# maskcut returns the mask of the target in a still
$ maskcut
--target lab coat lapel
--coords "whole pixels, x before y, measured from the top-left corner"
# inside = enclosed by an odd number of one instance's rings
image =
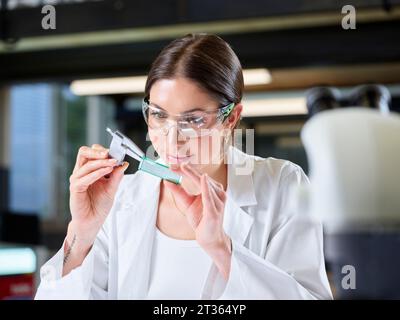
[[[158,204],[160,188],[160,179],[144,173],[140,173],[141,177],[137,183],[141,188],[131,188],[136,191],[129,195],[129,199],[125,199],[125,204],[117,215],[118,259],[118,299],[144,299],[148,289],[153,241],[154,239]]]
[[[244,245],[254,221],[253,216],[249,215],[248,210],[250,207],[257,204],[254,187],[253,179],[252,175],[253,171],[254,160],[234,147],[231,147],[228,153],[228,176],[227,199],[225,207],[223,224],[225,232],[233,239],[239,243]]]

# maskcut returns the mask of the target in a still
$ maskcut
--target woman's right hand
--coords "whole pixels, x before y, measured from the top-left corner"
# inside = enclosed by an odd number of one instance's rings
[[[128,163],[124,162],[123,166],[116,166],[116,160],[108,158],[108,150],[100,145],[96,144],[91,147],[82,146],[79,150],[74,170],[70,178],[70,207],[72,218],[69,227],[69,236],[72,232],[77,246],[86,251],[92,246],[98,232],[103,224],[111,209],[117,189],[127,167]]]

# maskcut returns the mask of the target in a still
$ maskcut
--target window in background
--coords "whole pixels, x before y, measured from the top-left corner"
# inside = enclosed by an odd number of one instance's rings
[[[69,206],[69,178],[74,167],[79,146],[90,145],[95,142],[107,145],[109,138],[105,129],[108,126],[115,128],[114,118],[115,110],[113,101],[105,97],[83,97],[72,94],[68,85],[39,83],[11,86],[10,91],[10,178],[9,184],[10,211],[25,214],[37,214],[46,219],[57,220],[63,224],[70,219]]]
[[[12,212],[31,213],[36,213],[48,215],[52,207],[52,200],[53,196],[52,187],[52,164],[54,143],[53,124],[54,110],[53,106],[54,102],[54,88],[46,84],[33,84],[31,85],[21,85],[12,87],[10,94],[11,113],[10,136],[11,141],[10,146],[10,208]]]
[[[19,285],[18,298],[32,298],[39,274],[39,268],[61,245],[64,239],[67,222],[70,218],[69,203],[69,178],[75,163],[77,152],[80,146],[96,142],[106,144],[110,138],[105,130],[106,126],[117,128],[113,122],[115,109],[113,100],[103,97],[79,97],[72,94],[68,85],[54,83],[17,84],[6,88],[7,98],[3,100],[8,111],[2,114],[7,124],[5,132],[7,160],[5,168],[9,178],[5,184],[7,198],[5,212],[0,212],[0,241],[11,248],[17,243],[22,248],[3,251],[4,261],[0,261],[1,271],[5,280],[7,275],[12,275],[13,279],[12,286]],[[34,251],[25,247],[35,246]],[[1,264],[7,260],[9,265]],[[19,267],[25,265],[24,270]],[[23,271],[25,275],[18,275]]]

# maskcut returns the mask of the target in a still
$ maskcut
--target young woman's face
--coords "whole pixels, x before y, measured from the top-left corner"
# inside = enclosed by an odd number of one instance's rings
[[[148,117],[152,117],[155,124],[164,123],[163,130],[157,129],[148,121],[150,139],[155,149],[161,158],[169,165],[187,162],[192,164],[200,169],[205,166],[219,164],[223,160],[224,150],[223,145],[224,141],[230,134],[237,120],[234,115],[227,119],[222,123],[216,120],[217,113],[215,112],[221,106],[204,90],[188,78],[179,78],[158,80],[151,86],[149,102],[151,107],[148,112]],[[189,135],[185,134],[185,130],[178,129],[178,125],[179,120],[181,124],[190,123],[191,128],[199,126],[199,135]],[[198,116],[204,114],[204,118]],[[232,114],[237,114],[237,110]]]

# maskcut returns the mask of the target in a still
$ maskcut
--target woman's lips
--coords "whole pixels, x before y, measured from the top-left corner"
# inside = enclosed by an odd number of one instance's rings
[[[192,156],[191,155],[189,156],[176,156],[168,155],[167,157],[169,162],[174,163],[180,163],[188,161]]]

